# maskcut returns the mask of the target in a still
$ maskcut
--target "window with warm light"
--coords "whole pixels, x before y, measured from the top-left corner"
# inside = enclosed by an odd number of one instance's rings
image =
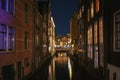
[[[88,7],[87,14],[87,19],[89,23],[90,20],[90,9]]]
[[[84,4],[82,7],[82,12],[84,12]]]
[[[92,0],[91,7],[91,18],[95,17],[94,16],[94,4]]]
[[[93,57],[93,45],[92,40],[93,42],[92,35],[92,27],[91,25],[88,29],[88,40],[87,38],[88,44],[88,57],[92,59]]]
[[[104,49],[103,36],[103,18],[101,16],[99,19],[99,49],[100,61],[100,65],[103,66],[104,64],[104,59],[103,61],[104,57]]]
[[[97,22],[95,22],[94,27],[94,44],[98,43],[98,29]]]
[[[100,8],[100,0],[96,0],[96,13],[99,12]]]
[[[98,68],[98,27],[97,20],[94,24],[94,67],[97,68]]]

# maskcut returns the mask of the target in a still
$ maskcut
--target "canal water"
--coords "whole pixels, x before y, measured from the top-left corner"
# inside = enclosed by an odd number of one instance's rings
[[[69,57],[68,57],[66,53],[58,53],[58,56],[53,58],[53,60],[52,60],[50,65],[49,66],[49,80],[72,80],[72,62],[71,62]]]
[[[49,64],[44,67],[43,68],[37,76],[38,77],[34,80],[92,80],[94,79],[90,79],[88,75],[86,74],[85,70],[79,67],[77,67],[79,66],[75,64],[70,58],[71,57],[68,57],[66,53],[58,53],[58,56],[54,56],[52,60],[50,62],[50,64]]]

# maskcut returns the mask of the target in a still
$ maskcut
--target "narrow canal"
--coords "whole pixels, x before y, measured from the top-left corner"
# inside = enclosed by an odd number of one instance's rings
[[[84,69],[78,67],[70,58],[71,57],[68,57],[66,53],[58,53],[58,56],[54,56],[53,59],[49,62],[51,63],[44,67],[43,68],[40,72],[41,73],[37,74],[37,78],[33,80],[93,80],[91,79],[90,79],[88,75],[86,73]]]

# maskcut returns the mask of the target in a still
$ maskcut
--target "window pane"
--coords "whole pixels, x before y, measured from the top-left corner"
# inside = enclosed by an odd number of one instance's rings
[[[8,35],[8,50],[14,50],[14,35],[15,37],[14,32],[14,28],[10,27],[9,26],[8,32],[9,30]]]
[[[91,6],[91,18],[95,17],[94,16],[94,3],[92,1]]]
[[[28,23],[28,6],[29,5],[25,4],[25,22]]]
[[[24,46],[25,44],[25,49],[28,49],[28,34],[29,33],[25,32],[25,41]]]
[[[103,66],[104,66],[104,50],[103,37],[103,20],[102,16],[99,20],[99,48],[100,60],[100,65]]]
[[[90,26],[88,30],[88,57],[92,59],[93,57],[93,45],[92,40],[93,42],[92,35],[92,26]]]
[[[6,50],[6,26],[4,25],[0,25],[0,51],[2,51]]]
[[[114,50],[116,51],[120,51],[120,10],[118,11],[114,14]]]
[[[9,0],[9,8],[8,8],[10,13],[13,14],[14,10],[14,0]]]
[[[5,10],[7,10],[7,0],[1,0],[1,8]]]
[[[100,1],[98,0],[96,0],[96,12],[99,12],[100,8]]]

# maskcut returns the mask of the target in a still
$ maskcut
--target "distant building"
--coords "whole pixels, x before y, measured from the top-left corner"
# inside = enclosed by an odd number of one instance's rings
[[[51,17],[50,22],[50,26],[48,31],[49,41],[49,52],[53,54],[55,51],[55,47],[54,49],[55,45],[55,25],[53,17]]]

